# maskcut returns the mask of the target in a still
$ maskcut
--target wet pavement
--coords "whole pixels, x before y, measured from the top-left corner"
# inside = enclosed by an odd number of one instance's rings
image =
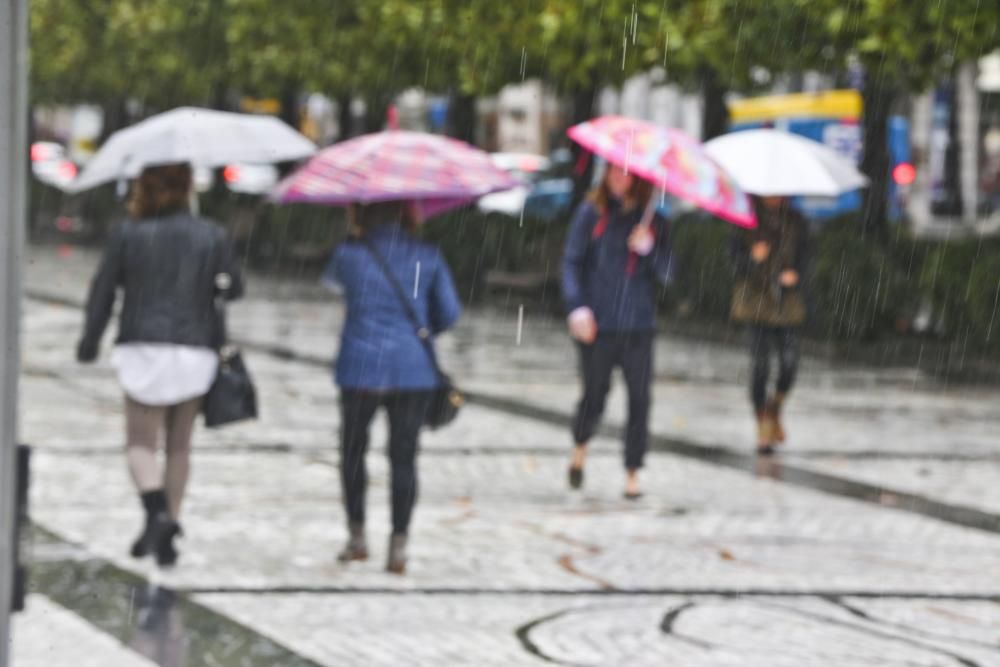
[[[1000,593],[999,390],[944,387],[910,368],[871,371],[808,359],[787,414],[792,440],[778,459],[761,462],[751,455],[751,423],[744,384],[747,360],[738,348],[661,335],[657,344],[653,451],[643,478],[647,494],[638,504],[621,500],[620,446],[614,437],[623,420],[624,396],[616,389],[580,495],[565,490],[566,421],[577,395],[573,352],[559,323],[529,309],[519,332],[517,304],[471,314],[442,343],[442,361],[474,399],[454,426],[427,435],[420,463],[421,501],[414,520],[411,571],[404,579],[381,572],[388,523],[384,423],[376,423],[371,460],[371,562],[343,567],[333,559],[345,533],[336,473],[337,398],[328,373],[343,309],[312,286],[258,278],[231,318],[260,387],[261,422],[197,435],[181,565],[168,573],[127,557],[127,547],[142,518],[121,457],[121,397],[105,354],[98,366],[80,367],[71,360],[93,255],[78,252],[66,257],[33,249],[27,278],[21,435],[36,448],[32,493],[34,578],[29,612],[18,619],[14,643],[17,665],[71,665],[84,648],[101,665],[571,664],[576,665],[1000,665]]]

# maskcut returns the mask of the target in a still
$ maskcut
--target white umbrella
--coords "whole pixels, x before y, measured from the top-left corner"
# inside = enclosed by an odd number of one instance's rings
[[[111,181],[137,177],[146,166],[187,162],[196,167],[217,167],[236,162],[251,163],[271,163],[301,159],[316,153],[316,146],[305,137],[275,117],[242,114],[190,107],[181,107],[155,116],[113,134],[87,164],[78,177],[65,188],[72,192],[78,192]]]
[[[821,143],[794,134],[770,129],[737,131],[706,142],[705,148],[709,155],[730,174],[742,189],[751,194],[763,196],[835,196],[866,186],[869,180],[847,159]]]

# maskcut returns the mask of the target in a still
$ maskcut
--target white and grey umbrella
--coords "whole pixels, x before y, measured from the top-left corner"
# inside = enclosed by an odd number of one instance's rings
[[[705,150],[721,167],[727,171],[745,192],[761,196],[835,196],[867,186],[868,180],[849,160],[819,142],[790,133],[769,129],[757,129],[736,132],[718,137],[705,144]]]
[[[316,153],[316,146],[304,136],[276,118],[227,112],[191,107],[181,107],[155,116],[113,134],[86,165],[77,178],[65,188],[71,192],[77,192],[116,180],[134,178],[147,166],[187,162],[196,167],[217,167],[236,162],[261,164],[297,160]]]

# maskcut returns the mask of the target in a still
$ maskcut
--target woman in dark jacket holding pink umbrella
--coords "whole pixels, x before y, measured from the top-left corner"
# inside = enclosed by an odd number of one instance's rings
[[[587,444],[596,431],[604,410],[613,368],[622,368],[628,391],[628,420],[625,436],[624,462],[626,471],[625,498],[640,498],[638,475],[648,447],[648,421],[653,360],[657,283],[669,280],[670,259],[667,221],[655,215],[648,224],[642,220],[652,197],[652,185],[611,164],[601,182],[575,212],[567,238],[562,265],[562,286],[570,333],[578,344],[583,391],[571,428],[575,444],[569,470],[569,485],[576,490],[582,486]]]

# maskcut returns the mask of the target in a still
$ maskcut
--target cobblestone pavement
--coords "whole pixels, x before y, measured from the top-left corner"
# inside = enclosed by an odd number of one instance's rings
[[[322,361],[334,355],[340,306],[277,281],[258,280],[233,314],[233,330],[251,344],[248,359],[259,383],[263,413],[258,423],[198,434],[181,566],[162,573],[125,555],[141,516],[121,458],[121,396],[107,363],[80,368],[71,359],[91,257],[36,251],[31,257],[25,313],[21,430],[34,447],[35,590],[30,611],[18,620],[14,651],[21,664],[78,664],[75,654],[93,645],[94,665],[517,665],[522,664],[723,666],[1000,665],[1000,495],[996,488],[999,391],[942,388],[907,368],[876,373],[808,359],[788,419],[794,438],[779,461],[753,467],[742,350],[661,336],[658,347],[654,432],[659,443],[643,476],[647,494],[638,504],[621,500],[620,444],[606,436],[596,440],[583,494],[565,490],[566,415],[576,397],[573,351],[556,322],[528,316],[517,345],[517,310],[470,314],[442,343],[444,364],[485,400],[469,406],[454,426],[427,435],[420,463],[421,497],[413,530],[411,573],[402,579],[381,572],[388,518],[385,451],[377,446],[370,459],[372,562],[342,567],[333,561],[344,531],[336,473],[336,394]],[[623,397],[616,393],[609,404],[608,423],[621,424]],[[377,423],[372,443],[384,442],[385,424]]]

